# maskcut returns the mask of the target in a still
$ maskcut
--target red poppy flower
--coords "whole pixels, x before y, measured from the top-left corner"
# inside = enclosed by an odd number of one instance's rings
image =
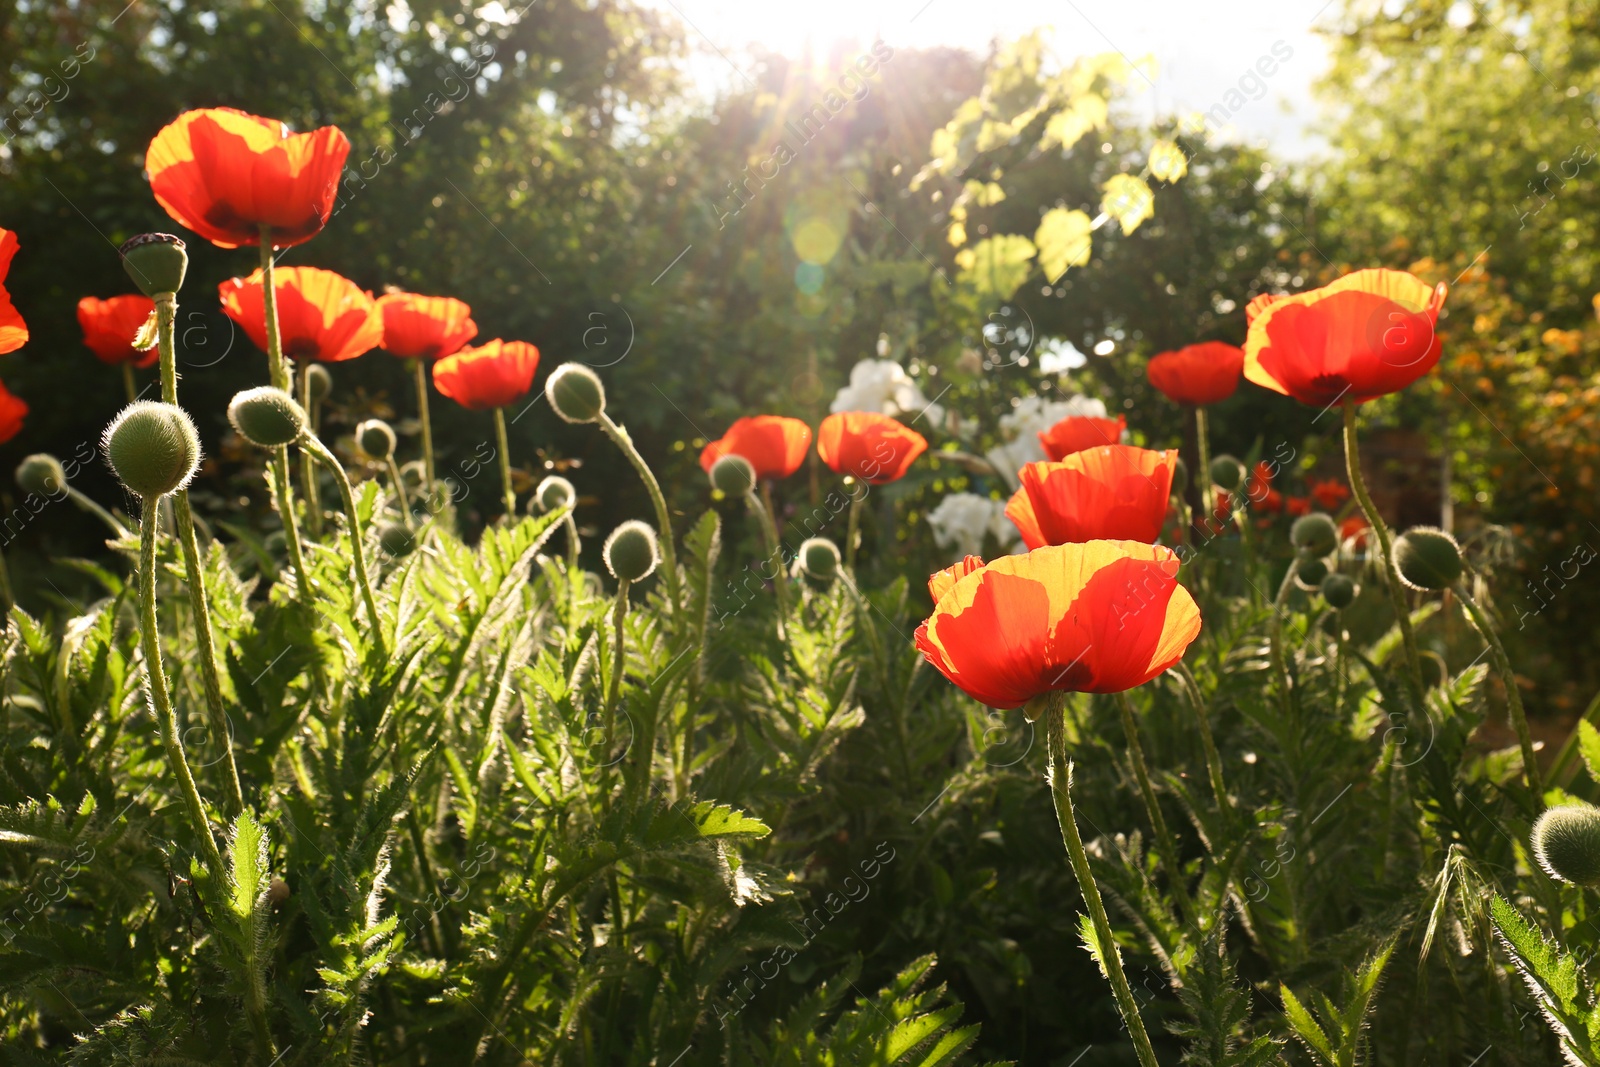
[[[12,394],[0,382],[0,445],[16,437],[23,427],[25,418],[29,412],[29,407],[24,401]]]
[[[323,362],[337,362],[355,358],[376,347],[383,338],[383,323],[371,294],[337,273],[312,267],[290,267],[275,270],[276,294],[282,350],[286,357]],[[262,272],[258,269],[247,278],[234,278],[218,286],[224,310],[264,352],[267,348]]]
[[[1247,304],[1245,310],[1247,328],[1267,308],[1280,301],[1287,298],[1290,294],[1275,294],[1263,293],[1251,299]]]
[[[1070,416],[1059,421],[1047,430],[1037,433],[1040,444],[1051,461],[1059,461],[1074,453],[1098,446],[1120,444],[1126,425],[1126,416],[1118,415],[1115,419],[1086,416]]]
[[[1100,540],[1038,549],[1023,556],[1007,556],[974,570],[945,588],[928,620],[916,631],[916,645],[926,659],[962,690],[982,703],[999,708],[1018,707],[1037,695],[1058,690],[1101,693],[1120,692],[1142,684],[1176,664],[1201,628],[1201,616],[1190,594],[1176,580],[1180,561],[1170,549],[1129,541]]]
[[[131,363],[138,367],[147,367],[159,361],[159,350],[154,347],[145,352],[133,347],[133,340],[154,310],[154,301],[141,294],[124,294],[104,300],[86,296],[78,302],[77,315],[84,337],[84,342],[102,362],[113,365]]]
[[[737,454],[750,462],[758,478],[783,478],[793,474],[804,461],[811,440],[811,430],[802,420],[787,417],[763,415],[737,419],[720,440],[710,442],[702,451],[699,462],[706,473],[725,454]]]
[[[966,555],[961,561],[930,576],[928,582],[929,593],[935,604],[962,578],[984,566],[984,562],[980,556]]]
[[[433,382],[442,394],[471,410],[486,410],[509,405],[531,391],[539,360],[539,350],[531,343],[494,339],[481,346],[463,349],[433,364]]]
[[[456,352],[477,335],[478,326],[471,318],[471,307],[458,299],[397,292],[383,295],[377,302],[383,325],[382,349],[394,355],[410,359],[435,360]]]
[[[0,229],[0,354],[10,353],[22,347],[29,338],[29,331],[22,317],[12,304],[10,296],[3,283],[9,271],[10,264],[19,247],[17,236],[13,231]]]
[[[1322,509],[1332,512],[1351,496],[1351,490],[1341,482],[1331,479],[1314,482],[1310,485],[1309,490],[1311,496]]]
[[[823,420],[818,430],[817,447],[819,457],[833,471],[874,484],[885,484],[902,478],[913,461],[925,451],[927,443],[923,436],[889,416],[868,412],[834,413]]]
[[[1302,516],[1310,513],[1312,509],[1312,500],[1308,497],[1289,496],[1286,501],[1286,509],[1288,514],[1292,516]]]
[[[330,125],[305,134],[290,134],[282,122],[226,108],[189,110],[159,132],[148,147],[145,166],[156,199],[174,220],[222,248],[259,245],[261,225],[269,226],[274,247],[287,247],[307,241],[324,227],[335,202],[340,176],[351,145],[339,128]]]
[[[1261,309],[1251,323],[1245,346],[1245,378],[1314,407],[1342,402],[1361,403],[1399,390],[1425,375],[1438,361],[1442,347],[1434,328],[1448,289],[1444,284],[1432,288],[1407,272],[1380,269],[1358,271],[1320,289],[1285,297]]]
[[[1149,543],[1158,538],[1169,509],[1171,484],[1178,458],[1177,450],[1155,451],[1130,446],[1110,445],[1077,452],[1058,462],[1029,463],[1019,471],[1022,487],[1011,499],[1004,514],[1017,526],[1028,548],[1105,539],[1124,539]]]
[[[1359,545],[1365,543],[1370,526],[1363,515],[1352,515],[1344,520],[1339,527],[1339,534],[1341,541],[1348,541],[1352,539],[1359,539],[1355,542]]]
[[[1190,345],[1175,351],[1163,352],[1151,358],[1147,365],[1147,377],[1150,383],[1174,402],[1198,406],[1214,404],[1226,399],[1236,391],[1244,361],[1244,351],[1237,346],[1214,341]]]
[[[1257,463],[1251,473],[1246,486],[1246,495],[1249,502],[1248,506],[1258,511],[1269,513],[1283,511],[1283,499],[1282,494],[1271,488],[1275,473],[1270,463],[1263,461]]]

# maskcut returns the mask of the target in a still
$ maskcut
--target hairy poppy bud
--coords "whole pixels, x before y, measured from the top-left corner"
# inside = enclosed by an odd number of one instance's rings
[[[1399,537],[1394,546],[1395,563],[1403,582],[1412,588],[1420,590],[1441,590],[1450,586],[1464,571],[1458,543],[1451,535],[1439,529],[1430,527],[1414,527]]]
[[[37,453],[25,457],[15,470],[16,484],[27,493],[42,496],[53,497],[63,492],[67,484],[66,474],[59,460],[51,454]]]
[[[103,450],[116,476],[128,490],[144,498],[160,497],[180,489],[191,479],[199,464],[200,448],[197,430],[188,414],[175,405],[152,401],[137,401],[124,408],[107,427],[102,440]]]
[[[306,368],[307,392],[312,403],[319,403],[330,395],[332,388],[332,381],[330,372],[320,363],[312,363]]]
[[[800,547],[797,558],[797,568],[802,575],[814,582],[825,585],[837,577],[842,556],[837,546],[830,540],[818,537],[806,540]]]
[[[1320,591],[1323,598],[1329,606],[1337,610],[1342,610],[1352,603],[1358,590],[1355,582],[1346,575],[1331,572],[1321,582]]]
[[[1230,492],[1236,491],[1244,481],[1246,471],[1242,463],[1233,456],[1225,454],[1214,458],[1210,465],[1210,476],[1214,484]]]
[[[390,521],[385,523],[379,528],[378,535],[379,543],[384,552],[393,557],[403,557],[410,554],[415,549],[415,536],[404,524]]]
[[[119,250],[125,270],[144,295],[153,298],[159,294],[177,292],[183,283],[188,263],[185,243],[173,234],[147,233],[130,238]]]
[[[1569,883],[1591,887],[1600,886],[1600,809],[1588,804],[1566,804],[1547,809],[1533,825],[1531,839],[1534,855],[1541,867],[1552,877]]]
[[[1318,589],[1323,581],[1329,575],[1329,569],[1323,560],[1312,558],[1300,558],[1292,564],[1295,570],[1295,579],[1302,589],[1309,591]]]
[[[1291,527],[1290,534],[1291,543],[1305,556],[1316,558],[1326,556],[1336,548],[1339,542],[1338,530],[1331,517],[1322,512],[1315,512],[1298,517]]]
[[[596,422],[605,409],[606,400],[604,388],[598,376],[586,365],[569,361],[557,368],[547,381],[545,391],[552,408],[560,418],[571,423],[585,423]]]
[[[606,540],[603,547],[603,560],[612,575],[622,581],[637,582],[650,575],[659,563],[659,546],[656,532],[647,524],[638,520],[628,520],[617,527]]]
[[[576,501],[575,488],[569,480],[558,475],[551,475],[543,479],[538,485],[534,495],[529,502],[531,507],[537,507],[540,511],[549,512],[570,506]]]
[[[235,395],[228,408],[228,419],[239,435],[258,447],[271,448],[289,444],[298,439],[305,430],[307,418],[303,408],[285,391],[269,386],[261,386],[242,391]]]
[[[393,429],[382,419],[369,419],[359,423],[355,430],[355,439],[362,452],[377,460],[387,460],[392,456],[396,443],[396,437]]]
[[[714,488],[729,496],[742,497],[752,491],[757,483],[754,469],[750,462],[743,457],[735,454],[727,454],[718,459],[713,465],[709,473],[710,482]]]

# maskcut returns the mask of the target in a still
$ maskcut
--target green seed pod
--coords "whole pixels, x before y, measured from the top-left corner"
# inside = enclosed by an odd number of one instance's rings
[[[228,408],[228,419],[239,435],[258,447],[271,448],[289,444],[297,440],[306,429],[307,419],[304,409],[285,391],[269,386],[261,386],[242,391],[235,395]]]
[[[575,488],[569,480],[558,475],[546,476],[539,484],[529,503],[530,510],[535,508],[543,512],[550,512],[573,505],[576,499]]]
[[[319,403],[330,395],[332,388],[332,381],[330,372],[320,363],[312,363],[306,368],[307,390],[312,403]]]
[[[732,454],[721,456],[713,465],[709,475],[711,483],[714,488],[731,497],[743,497],[754,489],[757,480],[753,466],[744,457]]]
[[[606,406],[605,392],[601,380],[591,369],[581,363],[569,362],[557,368],[547,381],[545,391],[552,408],[560,418],[570,423],[580,424],[598,421]]]
[[[1534,824],[1531,836],[1533,852],[1539,864],[1551,877],[1576,885],[1592,887],[1600,886],[1600,808],[1581,803],[1556,806],[1546,810]]]
[[[411,530],[401,523],[392,521],[384,523],[379,529],[378,536],[380,547],[389,555],[397,558],[409,555],[415,548],[415,538]]]
[[[620,581],[637,582],[648,576],[656,569],[660,559],[657,534],[650,526],[640,520],[629,520],[616,527],[606,540],[603,547],[603,559],[610,573]]]
[[[160,497],[182,488],[197,470],[201,453],[197,430],[188,414],[175,405],[151,401],[137,401],[124,408],[107,427],[102,440],[103,450],[116,476],[128,490],[146,499]]]
[[[63,493],[67,486],[67,477],[59,460],[51,454],[37,453],[24,458],[15,470],[15,480],[19,487],[28,494],[50,497],[54,497]]]
[[[1402,535],[1394,544],[1395,563],[1403,582],[1415,590],[1441,590],[1450,586],[1463,573],[1463,564],[1458,543],[1451,535],[1439,529],[1430,527],[1414,527]]]
[[[825,585],[837,577],[841,561],[840,549],[830,540],[818,537],[809,539],[801,544],[797,558],[798,569],[802,575],[814,582]]]
[[[1341,611],[1352,603],[1358,591],[1356,583],[1346,575],[1330,572],[1322,581],[1320,588],[1321,594],[1330,607]]]
[[[146,233],[131,238],[123,244],[119,250],[125,270],[144,295],[153,298],[162,293],[176,293],[183,283],[188,263],[185,242],[172,234]]]
[[[1338,529],[1330,516],[1320,512],[1313,512],[1297,518],[1290,528],[1290,542],[1305,556],[1316,558],[1326,556],[1336,548],[1339,542]]]
[[[1242,463],[1232,455],[1223,454],[1214,458],[1210,465],[1210,474],[1213,484],[1229,492],[1237,491],[1244,480],[1246,472]]]
[[[359,423],[355,430],[355,439],[362,452],[376,460],[388,460],[393,454],[396,443],[395,432],[389,424],[380,419],[369,419]]]
[[[1171,495],[1182,497],[1187,488],[1189,483],[1187,467],[1181,457],[1175,464],[1171,487]]]
[[[1312,558],[1300,558],[1293,565],[1295,569],[1295,581],[1303,589],[1310,591],[1317,590],[1330,572],[1325,560]]]

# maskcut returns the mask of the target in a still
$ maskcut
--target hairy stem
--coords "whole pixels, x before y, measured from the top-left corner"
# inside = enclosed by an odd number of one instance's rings
[[[87,495],[68,485],[65,489],[66,494],[79,508],[103,522],[111,532],[114,538],[119,540],[128,536],[131,532],[108,511]]]
[[[781,545],[779,541],[771,507],[770,490],[763,486],[763,499],[757,497],[753,489],[746,496],[746,504],[761,528],[769,559],[776,571],[773,580],[778,606],[778,634],[780,641],[785,641],[788,612],[787,584]]]
[[[306,502],[308,533],[313,540],[320,540],[322,536],[322,512],[319,488],[317,484],[314,456],[302,447],[300,451],[300,468],[301,490]],[[302,361],[296,368],[301,405],[309,413],[312,406],[309,379],[310,361]]]
[[[387,471],[397,497],[403,520],[408,529],[413,528],[413,518],[410,506],[409,497],[404,484],[404,480],[392,452],[386,459]]]
[[[624,453],[636,469],[646,487],[657,515],[657,522],[662,558],[662,568],[665,574],[668,596],[674,615],[678,613],[681,604],[678,568],[676,563],[675,542],[668,508],[658,481],[624,429],[602,410],[598,418],[601,428]]]
[[[1214,509],[1215,491],[1210,472],[1210,457],[1208,433],[1208,421],[1205,406],[1195,406],[1194,411],[1197,451],[1198,470],[1195,475],[1201,488],[1203,506],[1206,515],[1210,516]]]
[[[427,495],[431,498],[435,479],[435,464],[432,437],[427,375],[427,370],[422,360],[414,359],[410,361],[415,382],[422,441],[425,477],[424,482]]]
[[[1496,630],[1487,614],[1471,595],[1465,581],[1458,581],[1455,590],[1474,626],[1486,643],[1506,691],[1509,712],[1519,741],[1527,783],[1534,796],[1536,806],[1542,811],[1544,790],[1541,772],[1517,681],[1511,664]]]
[[[1116,695],[1136,781],[1151,825],[1156,849],[1168,871],[1173,896],[1186,920],[1195,924],[1196,919],[1188,892],[1174,839],[1162,813],[1151,780],[1140,737],[1135,711],[1126,691]]]
[[[506,510],[506,522],[508,526],[516,520],[516,500],[512,483],[507,429],[502,408],[497,407],[492,410],[498,449],[498,464],[502,483],[503,497]]]
[[[864,500],[867,495],[864,491],[859,497],[852,496],[848,514],[845,559],[846,567],[853,575],[855,568],[855,564],[859,534],[859,514]]]
[[[350,483],[342,466],[334,455],[314,436],[307,433],[300,438],[300,446],[310,450],[329,470],[339,491],[348,522],[352,561],[357,585],[367,610],[372,628],[374,641],[380,652],[386,654],[382,620],[369,578],[365,557],[364,533]]]
[[[1172,669],[1182,684],[1194,713],[1207,765],[1208,775],[1213,792],[1220,811],[1227,817],[1232,818],[1233,806],[1226,787],[1221,759],[1215,741],[1209,718],[1208,708],[1193,674],[1186,664],[1181,661]]]

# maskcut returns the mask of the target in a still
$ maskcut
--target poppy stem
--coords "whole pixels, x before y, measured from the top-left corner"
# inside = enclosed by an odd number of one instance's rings
[[[233,751],[233,741],[225,709],[216,661],[215,643],[211,624],[208,598],[187,487],[172,494],[176,529],[185,565],[185,580],[196,633],[197,649],[210,733],[215,735],[213,743],[221,746],[225,754],[224,775],[230,816],[245,810],[244,799]],[[162,293],[156,297],[157,333],[163,401],[177,405],[174,334],[177,302],[175,293]]]
[[[270,226],[263,224],[259,231],[260,267],[262,274],[263,308],[267,339],[270,381],[273,386],[287,392],[291,391],[291,383],[284,361],[282,350],[275,286],[274,260]]]
[[[1406,602],[1406,596],[1393,556],[1391,535],[1380,513],[1373,503],[1362,476],[1357,435],[1356,403],[1347,400],[1343,405],[1343,427],[1348,476],[1353,493],[1378,541],[1386,575],[1388,588],[1407,662],[1405,679],[1416,709],[1421,710],[1424,706],[1419,653]]]
[[[1205,406],[1194,406],[1195,427],[1199,469],[1196,474],[1201,490],[1204,512],[1209,518],[1214,510],[1214,488],[1210,473],[1210,454],[1208,434],[1208,420]]]
[[[115,538],[121,540],[131,533],[109,512],[90,497],[73,487],[67,485],[66,494],[79,508],[101,520],[110,530]]]
[[[1201,738],[1211,786],[1219,809],[1225,817],[1231,818],[1233,806],[1226,787],[1221,759],[1215,741],[1209,718],[1209,711],[1193,673],[1181,659],[1172,669],[1180,681],[1193,710]]]
[[[322,535],[322,511],[313,456],[302,447],[300,451],[300,468],[302,492],[307,502],[306,507],[309,534],[313,540],[320,540]],[[296,368],[301,405],[309,413],[312,406],[309,378],[310,361],[302,361]]]
[[[502,408],[496,406],[493,410],[493,419],[498,449],[498,464],[502,483],[503,495],[506,511],[506,525],[514,524],[516,515],[516,498],[512,483],[507,429]]]
[[[612,669],[607,693],[604,740],[608,760],[615,740],[615,721],[620,695],[620,688],[625,666],[625,622],[629,606],[629,581],[621,578],[613,612],[614,641]]]
[[[753,490],[746,494],[747,504],[761,526],[771,562],[775,567],[774,586],[779,611],[777,628],[780,641],[786,641],[786,630],[788,614],[788,601],[787,578],[775,520],[769,483],[763,481],[760,499]]]
[[[1061,694],[1053,693],[1046,711],[1048,762],[1047,776],[1067,853],[1091,919],[1097,943],[1097,955],[1112,990],[1141,1067],[1160,1067],[1126,976],[1112,929],[1093,875],[1088,856],[1076,824],[1071,794],[1073,767],[1066,754],[1063,701]]]
[[[1125,691],[1116,694],[1117,700],[1137,785],[1151,825],[1156,849],[1168,871],[1173,896],[1185,920],[1198,926],[1187,888],[1175,843],[1154,791],[1141,741],[1135,712],[1131,700]]]
[[[367,610],[373,631],[373,639],[380,653],[387,655],[383,632],[383,624],[371,586],[365,561],[364,532],[348,477],[337,459],[318,438],[308,433],[299,438],[300,447],[308,450],[330,470],[339,491],[348,522],[352,561],[357,585]]]
[[[130,404],[136,401],[138,396],[132,362],[123,362],[121,366],[124,385],[127,399]]]
[[[1456,582],[1455,591],[1464,606],[1473,625],[1487,645],[1506,691],[1509,712],[1519,741],[1527,783],[1534,796],[1535,803],[1539,811],[1544,809],[1542,776],[1515,673],[1496,630],[1487,614],[1471,595],[1464,580]]]
[[[1270,654],[1273,670],[1276,677],[1283,712],[1286,718],[1292,716],[1294,700],[1283,645],[1283,619],[1296,570],[1296,561],[1291,561],[1273,602],[1271,614],[1268,621]]]
[[[624,429],[603,410],[598,415],[598,424],[635,467],[646,487],[657,515],[658,532],[668,596],[674,615],[680,608],[679,575],[676,560],[675,544],[670,517],[666,502],[658,481]]]
[[[404,484],[404,480],[392,453],[386,460],[388,473],[398,500],[404,523],[408,529],[415,528],[408,495]]]
[[[421,431],[424,465],[426,494],[431,500],[435,478],[435,466],[426,368],[420,359],[410,360],[416,387],[417,402]]]
[[[853,575],[855,568],[855,564],[859,534],[859,515],[862,504],[868,494],[864,493],[858,497],[852,495],[848,514],[846,544],[846,567]]]
[[[289,393],[292,388],[283,360],[275,287],[274,261],[270,225],[261,225],[259,243],[263,293],[263,311],[267,336],[267,348],[270,381],[273,386]],[[290,565],[295,571],[301,602],[309,606],[312,599],[310,579],[305,567],[288,474],[287,446],[280,446],[273,450],[273,466],[275,502],[284,528],[286,547]]]

